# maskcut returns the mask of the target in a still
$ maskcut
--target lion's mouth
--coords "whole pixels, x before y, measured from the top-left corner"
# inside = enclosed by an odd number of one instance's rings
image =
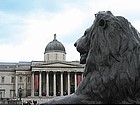
[[[80,47],[78,47],[78,43],[76,42],[74,45],[79,53],[80,53],[80,64],[85,64],[86,62],[86,60],[88,53],[84,48]]]
[[[86,63],[87,53],[83,52],[81,53],[80,54],[80,62],[81,64],[85,64]]]

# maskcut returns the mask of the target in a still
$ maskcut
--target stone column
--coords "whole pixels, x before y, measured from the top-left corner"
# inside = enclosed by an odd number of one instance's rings
[[[42,96],[42,72],[40,70],[39,75],[39,96]]]
[[[49,72],[46,72],[46,96],[49,96]]]
[[[32,76],[31,83],[32,81],[31,86],[31,95],[33,98],[34,94],[34,71],[32,71]]]
[[[61,72],[61,96],[63,96],[63,72]]]
[[[81,73],[82,77],[82,81],[83,79],[83,73]]]
[[[70,95],[70,73],[68,71],[68,95]]]
[[[75,92],[77,88],[77,73],[75,73]]]
[[[18,96],[18,75],[16,73],[15,84],[15,92],[17,98]]]
[[[54,71],[53,80],[53,96],[56,96],[56,73]]]

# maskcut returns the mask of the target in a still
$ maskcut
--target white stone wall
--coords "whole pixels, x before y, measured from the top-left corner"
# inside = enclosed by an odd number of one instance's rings
[[[63,72],[65,71],[70,72],[83,72],[83,67],[79,63],[73,62],[55,63],[51,63],[45,66],[44,64],[47,62],[41,61],[34,62],[32,62],[31,67],[32,65],[32,69],[29,69],[28,66],[29,68],[28,64],[26,69],[26,67],[20,67],[20,65],[15,68],[9,68],[2,66],[0,68],[0,97],[7,98],[18,97],[18,89],[21,87],[23,89],[22,96],[24,96],[25,97],[27,93],[27,89],[29,94],[29,92],[31,93],[31,77],[31,71],[44,72],[44,71]],[[64,53],[59,52],[54,52],[48,55],[50,55],[48,62],[49,61],[56,61],[56,56],[58,61],[65,61],[66,54]],[[43,78],[44,84],[46,82],[45,75],[42,75],[42,80]],[[15,80],[12,84],[12,77],[16,78],[15,79]],[[2,84],[2,77],[4,77],[4,81]],[[30,82],[28,82],[28,77],[30,77]],[[44,85],[43,91],[46,91],[45,87]],[[21,82],[20,77],[22,77],[22,81]],[[17,82],[16,80],[17,78]],[[14,96],[15,95],[17,96]]]
[[[13,72],[0,72],[0,95],[2,92],[2,97],[5,98],[11,98],[9,97],[13,95],[10,95],[14,92],[12,91],[15,90],[15,83],[11,83],[11,77],[15,77],[15,73]],[[4,82],[2,82],[2,77],[4,77]],[[1,98],[1,94],[0,96]]]
[[[17,89],[22,88],[22,97],[25,97],[27,92],[27,88],[28,90],[31,89],[31,72],[25,71],[18,71],[19,72],[16,72],[17,77],[18,75],[18,82],[17,80],[18,85]],[[30,81],[28,81],[28,79],[30,76]],[[22,80],[19,78],[22,77]]]
[[[28,90],[31,89],[31,81],[28,81],[28,77],[30,77],[31,80],[31,72],[25,72],[27,73],[23,72],[18,73],[12,72],[7,72],[3,70],[3,71],[0,72],[0,99],[1,97],[4,98],[12,98],[16,96],[13,94],[16,94],[15,91],[16,86],[15,88],[16,80],[15,82],[16,78],[16,73],[18,76],[18,83],[17,81],[18,85],[18,90],[21,87],[23,90],[23,95],[21,95],[25,97],[26,95],[27,88]],[[12,77],[14,77],[14,81],[12,84]],[[2,77],[4,77],[4,82],[2,82]],[[22,77],[22,81],[20,81],[20,77]]]
[[[44,61],[48,61],[46,62],[51,61],[66,61],[66,54],[62,52],[52,52],[48,53],[45,53],[44,56]]]

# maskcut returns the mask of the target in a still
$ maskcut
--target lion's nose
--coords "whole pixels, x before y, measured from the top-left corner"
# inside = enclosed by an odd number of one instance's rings
[[[75,42],[74,44],[75,48],[77,46],[77,42]]]

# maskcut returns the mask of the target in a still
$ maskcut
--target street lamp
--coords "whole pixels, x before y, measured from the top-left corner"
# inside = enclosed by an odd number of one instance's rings
[[[0,97],[2,100],[2,92],[0,92]]]
[[[21,86],[18,90],[19,92],[19,97],[21,101],[22,94],[22,90]]]

